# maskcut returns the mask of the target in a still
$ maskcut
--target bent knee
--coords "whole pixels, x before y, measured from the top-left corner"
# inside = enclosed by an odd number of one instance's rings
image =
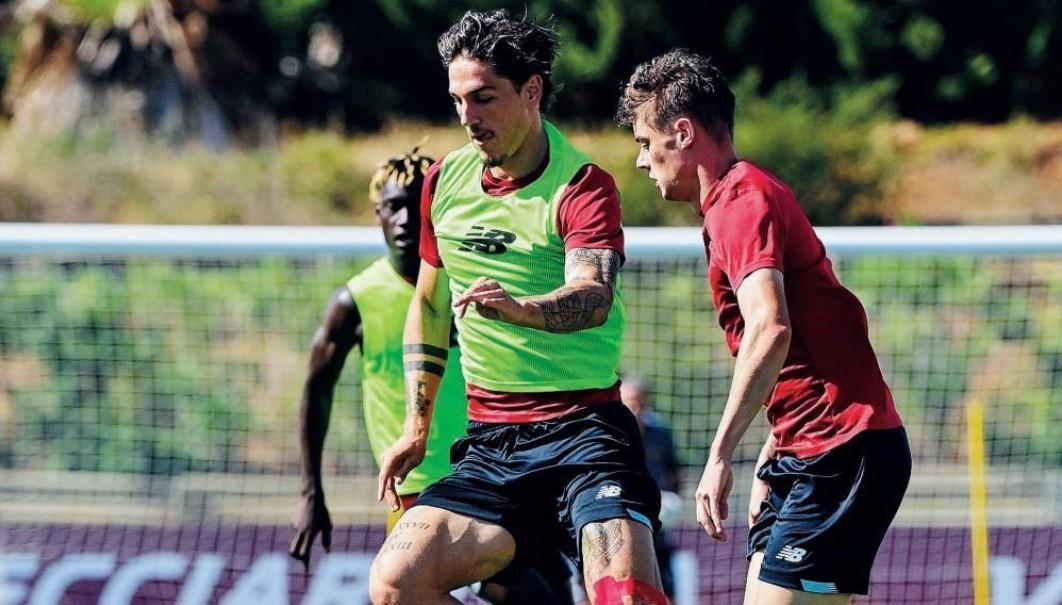
[[[378,558],[374,563],[370,572],[369,587],[369,595],[372,605],[399,605],[423,603],[428,601],[425,597],[427,590],[425,586],[417,582],[418,574],[402,573],[403,568],[408,572],[408,566],[399,565],[394,562],[381,562]]]
[[[370,600],[373,605],[419,605],[425,603],[437,601],[444,593],[434,591],[406,582],[393,582],[377,579],[370,579],[369,594]]]

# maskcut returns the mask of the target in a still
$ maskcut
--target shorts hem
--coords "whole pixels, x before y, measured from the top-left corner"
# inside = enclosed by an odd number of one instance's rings
[[[817,594],[850,594],[867,595],[869,586],[854,586],[834,582],[814,581],[802,579],[792,574],[775,572],[761,567],[758,580],[769,584],[796,591]]]

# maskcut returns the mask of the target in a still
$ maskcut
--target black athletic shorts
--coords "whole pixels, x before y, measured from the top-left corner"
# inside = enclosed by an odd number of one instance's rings
[[[866,431],[834,449],[820,455],[803,459],[785,455],[758,468],[757,476],[770,484],[770,494],[763,503],[760,516],[749,532],[748,557],[759,551],[765,552],[759,579],[770,584],[806,592],[867,594],[871,567],[884,536],[896,513],[907,487],[911,472],[911,454],[905,430],[901,428]]]
[[[657,530],[660,496],[656,482],[648,475],[640,432],[633,414],[619,402],[590,406],[556,419],[520,424],[498,424],[470,422],[467,436],[456,441],[451,450],[452,473],[425,489],[415,504],[433,506],[499,525],[511,533],[517,543],[516,557],[504,575],[513,576],[542,556],[543,550],[560,550],[579,561],[579,536],[584,525],[616,518],[631,518]]]

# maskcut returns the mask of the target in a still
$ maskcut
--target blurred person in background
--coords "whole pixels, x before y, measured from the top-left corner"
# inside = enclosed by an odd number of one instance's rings
[[[727,541],[728,497],[733,485],[732,462],[734,451],[762,406],[772,429],[760,453],[750,505],[746,605],[849,604],[853,594],[867,594],[874,558],[904,496],[911,475],[911,454],[907,436],[869,340],[866,314],[859,300],[839,282],[822,244],[788,186],[756,164],[738,157],[733,144],[735,98],[719,69],[701,55],[680,48],[638,65],[623,91],[616,116],[632,129],[638,147],[636,166],[648,172],[664,199],[685,202],[701,213],[711,293],[730,353],[736,357],[734,377],[695,497],[697,520],[714,540]]]
[[[386,253],[334,292],[312,342],[300,410],[299,434],[302,472],[301,498],[292,521],[289,554],[309,568],[312,547],[319,535],[326,551],[331,548],[333,526],[326,503],[322,474],[322,454],[335,388],[348,355],[356,346],[362,351],[360,372],[365,423],[371,449],[378,464],[383,451],[402,433],[405,406],[402,337],[407,311],[420,265],[419,250],[420,223],[419,200],[425,174],[433,160],[414,151],[391,158],[381,165],[371,180],[369,193],[388,248]],[[388,534],[427,486],[450,472],[450,448],[454,441],[465,434],[467,422],[465,384],[457,368],[444,374],[438,396],[438,421],[433,423],[424,460],[397,487],[400,506],[387,515]],[[488,581],[477,587],[481,596],[498,605],[528,605],[552,601],[553,594],[566,588],[569,573],[556,551],[506,587]],[[448,354],[453,360],[461,359],[453,332]],[[550,588],[545,582],[552,581],[557,588]]]
[[[677,521],[682,509],[682,501],[680,496],[679,463],[671,429],[663,419],[652,409],[650,384],[639,376],[627,375],[622,378],[621,400],[635,416],[642,434],[646,455],[646,461],[650,474],[661,490],[661,508],[660,517],[662,528],[654,535],[654,545],[661,575],[661,580],[665,594],[672,599],[674,595],[674,580],[671,562],[674,548],[667,530]]]

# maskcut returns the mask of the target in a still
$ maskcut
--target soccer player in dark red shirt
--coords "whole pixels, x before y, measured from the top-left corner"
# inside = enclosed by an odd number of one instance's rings
[[[725,542],[733,451],[763,405],[772,431],[759,457],[749,513],[749,573],[745,604],[848,603],[853,593],[867,594],[872,561],[906,491],[911,469],[909,442],[869,341],[866,313],[857,298],[838,281],[823,246],[788,186],[764,169],[737,156],[733,143],[734,97],[720,71],[702,56],[678,49],[640,65],[628,81],[619,104],[618,120],[632,127],[639,150],[637,167],[647,170],[665,199],[690,203],[703,217],[703,235],[713,300],[730,352],[737,357],[733,381],[696,496],[697,519],[711,537]]]

